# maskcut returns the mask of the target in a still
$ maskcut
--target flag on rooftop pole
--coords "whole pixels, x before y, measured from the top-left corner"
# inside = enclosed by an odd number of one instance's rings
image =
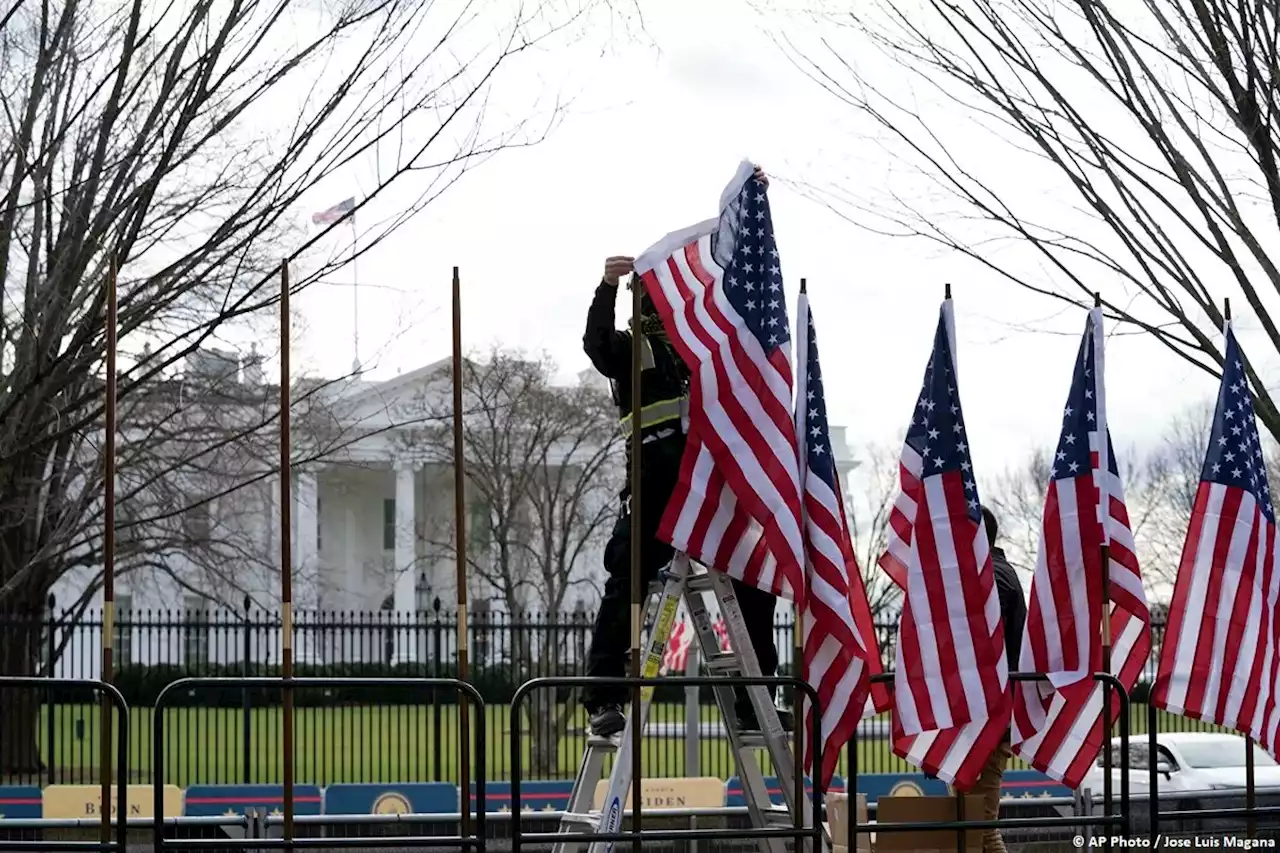
[[[891,512],[891,550],[879,562],[905,592],[897,644],[893,704],[893,751],[910,763],[953,784],[960,791],[970,790],[1009,726],[1011,702],[1002,624],[990,553],[960,402],[954,355],[954,316],[950,296],[942,303],[932,351],[901,454],[899,470],[901,492]]]
[[[342,201],[325,210],[317,212],[312,215],[312,220],[313,224],[331,224],[337,222],[342,219],[344,215],[353,211],[356,205],[356,199],[353,197]]]
[[[1131,691],[1141,674],[1150,652],[1150,620],[1121,482],[1107,427],[1103,359],[1102,308],[1091,309],[1078,351],[1046,492],[1037,560],[1017,671],[1046,673],[1049,682],[1021,682],[1015,687],[1011,742],[1015,753],[1043,772],[1073,789],[1080,785],[1102,748],[1104,685],[1092,676],[1104,669],[1101,623],[1106,605],[1112,640],[1110,671]],[[1108,547],[1110,589],[1104,593],[1103,545]],[[1112,722],[1120,712],[1119,700],[1112,703]]]
[[[802,603],[805,592],[797,447],[792,414],[792,372],[785,296],[765,185],[753,177],[753,165],[744,161],[722,195],[718,217],[666,236],[639,256],[634,265],[660,316],[670,340],[690,370],[689,436],[677,488],[669,501],[658,535],[691,558],[776,595]]]
[[[1229,320],[1226,325],[1224,368],[1208,445],[1176,581],[1151,702],[1167,711],[1228,727],[1251,736],[1272,755],[1280,760],[1280,708],[1276,707],[1280,688],[1280,576],[1276,564],[1276,524],[1265,463],[1241,351]]]
[[[797,313],[797,376],[801,393],[797,394],[795,420],[800,455],[808,593],[800,610],[803,648],[803,679],[817,689],[821,711],[822,766],[820,778],[824,786],[829,784],[843,748],[853,736],[860,718],[889,708],[889,693],[879,685],[873,702],[870,678],[882,672],[880,653],[865,587],[853,550],[830,438],[818,344],[811,308],[802,280]],[[805,717],[805,769],[813,774],[813,708],[811,702]]]

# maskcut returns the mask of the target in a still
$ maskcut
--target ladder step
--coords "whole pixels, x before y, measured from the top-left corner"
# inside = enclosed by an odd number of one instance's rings
[[[731,652],[720,653],[708,659],[705,663],[707,669],[713,672],[727,674],[736,674],[740,672],[741,665],[736,655]]]
[[[708,572],[703,574],[693,575],[687,578],[685,584],[687,591],[697,593],[713,592],[714,588],[714,581]]]
[[[774,826],[782,826],[793,827],[795,824],[795,819],[791,811],[784,806],[774,806],[762,811],[762,816],[767,824]]]
[[[598,828],[600,820],[600,813],[563,813],[561,817],[561,822],[567,824],[585,826],[591,828]]]
[[[738,738],[740,748],[747,749],[768,749],[769,745],[763,732],[756,730],[740,731]]]

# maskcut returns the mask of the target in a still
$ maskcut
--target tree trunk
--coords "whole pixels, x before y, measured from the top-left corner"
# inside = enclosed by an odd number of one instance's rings
[[[530,751],[530,770],[531,778],[547,779],[559,777],[559,750],[562,734],[559,710],[560,706],[554,689],[537,690],[529,699]]]
[[[6,780],[23,782],[39,775],[43,769],[38,742],[38,716],[41,705],[40,690],[30,688],[8,689],[0,687],[0,766],[0,785]],[[34,607],[15,610],[0,615],[0,675],[29,677],[36,674],[42,637],[41,608]]]

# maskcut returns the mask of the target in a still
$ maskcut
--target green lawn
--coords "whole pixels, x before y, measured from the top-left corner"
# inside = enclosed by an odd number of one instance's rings
[[[457,781],[459,762],[459,715],[456,706],[347,706],[295,709],[295,780],[323,785],[339,782]],[[280,782],[282,777],[282,711],[278,708],[253,709],[248,715],[248,764],[246,768],[245,713],[240,709],[194,707],[167,709],[164,721],[164,782],[184,787],[197,783]],[[53,778],[45,783],[87,783],[97,781],[99,710],[95,705],[57,706],[53,721]],[[552,763],[536,769],[530,762],[531,735],[546,735],[550,725],[540,725],[531,733],[526,722],[523,737],[524,778],[573,778],[584,748],[585,714],[575,707],[571,713]],[[486,769],[489,779],[510,779],[512,737],[509,708],[496,705],[485,710]],[[131,711],[128,748],[131,777],[140,782],[153,781],[155,721],[151,708],[138,708]],[[692,776],[685,759],[686,743],[684,736],[668,738],[645,737],[641,762],[646,776]],[[910,771],[907,764],[891,754],[887,741],[867,739],[858,744],[859,773]],[[700,743],[700,774],[724,778],[734,773],[726,741],[706,738]],[[654,705],[649,720],[684,727],[684,705]],[[1187,719],[1164,715],[1160,729],[1208,728]],[[1134,734],[1146,731],[1146,706],[1138,706],[1131,716]],[[49,715],[41,714],[41,752],[49,752]],[[703,720],[719,719],[716,707],[702,707]],[[839,773],[846,773],[846,756],[842,756]]]

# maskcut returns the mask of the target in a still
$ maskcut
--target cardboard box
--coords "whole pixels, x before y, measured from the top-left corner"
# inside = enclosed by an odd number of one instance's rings
[[[980,820],[984,818],[982,798],[973,794],[964,798],[963,817],[958,816],[956,796],[940,797],[896,796],[880,797],[877,802],[877,822],[890,823],[908,823],[946,821],[961,819]],[[919,853],[954,853],[959,849],[980,853],[983,848],[983,829],[964,830],[964,848],[958,848],[960,830],[897,831],[877,833],[875,849],[878,853],[888,853],[892,851],[915,851]]]
[[[717,777],[644,777],[641,784],[642,809],[721,808],[725,802],[725,782]],[[594,796],[594,809],[601,810],[608,792],[609,778],[598,781]],[[630,786],[623,800],[623,812],[629,812],[632,804],[632,793]]]
[[[843,792],[835,793],[828,792],[826,796],[826,811],[828,822],[824,823],[824,827],[831,842],[833,853],[848,853],[848,794]],[[865,794],[857,794],[857,822],[861,831],[868,825],[867,801]],[[855,850],[861,853],[868,853],[872,850],[873,834],[863,831],[857,834]]]
[[[43,790],[43,817],[56,819],[97,818],[101,812],[101,785],[52,785]],[[154,788],[150,785],[129,785],[126,790],[128,818],[154,818]],[[177,817],[183,814],[183,790],[173,785],[164,785],[163,790],[164,817]],[[112,786],[110,790],[110,815],[117,816],[118,788]]]

